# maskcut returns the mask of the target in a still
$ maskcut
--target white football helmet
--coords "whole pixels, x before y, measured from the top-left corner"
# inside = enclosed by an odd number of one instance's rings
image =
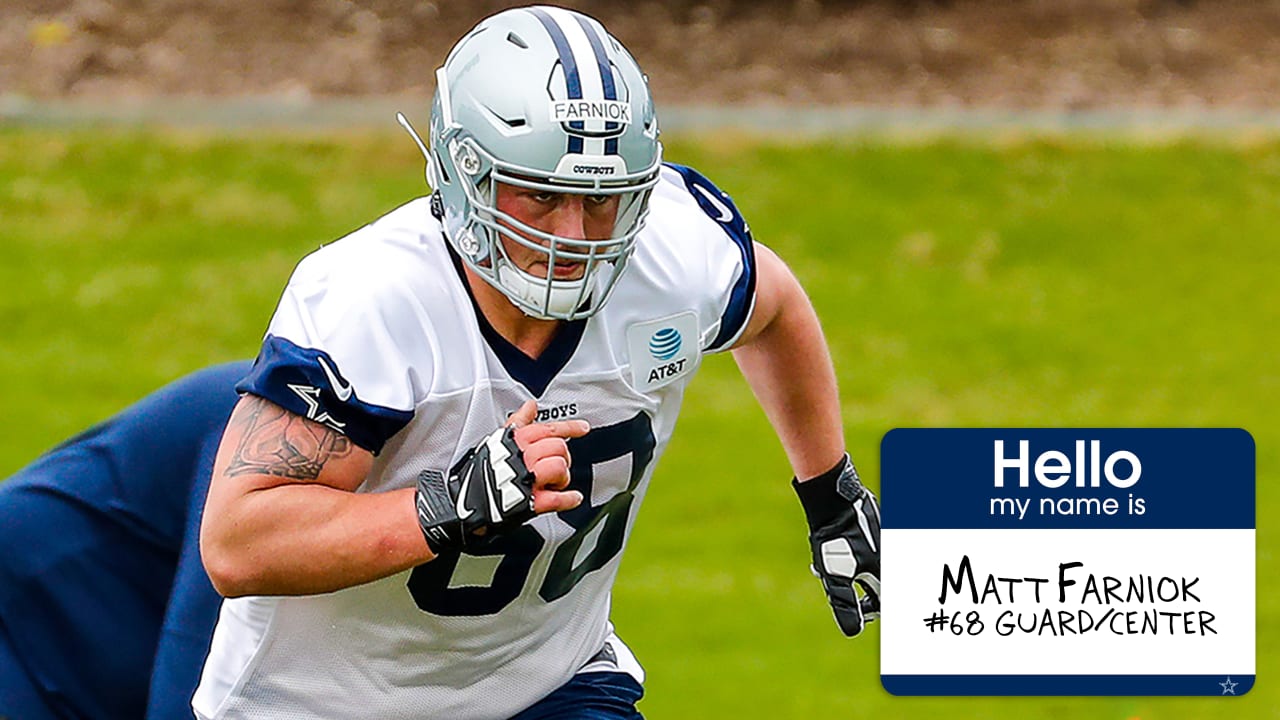
[[[467,265],[531,317],[568,320],[590,316],[605,303],[624,268],[646,216],[650,191],[656,183],[662,159],[657,122],[645,76],[627,50],[593,18],[568,9],[534,6],[503,11],[483,21],[456,44],[437,73],[427,148],[402,116],[398,117],[427,157],[427,180],[438,199],[448,240]],[[621,196],[611,237],[587,240],[559,236],[533,228],[496,208],[497,182],[554,193]],[[532,275],[512,263],[501,239],[547,254],[546,275]],[[556,260],[582,261],[585,271],[579,280],[556,279]]]

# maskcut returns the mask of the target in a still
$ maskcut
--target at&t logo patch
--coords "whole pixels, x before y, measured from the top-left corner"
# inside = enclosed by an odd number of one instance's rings
[[[637,390],[646,392],[660,388],[680,378],[690,375],[697,366],[700,354],[697,342],[699,328],[696,316],[692,311],[673,316],[636,324],[628,328],[628,343],[630,351],[632,381]]]
[[[671,360],[680,350],[682,342],[681,334],[675,328],[667,327],[661,329],[654,333],[649,342],[649,352],[656,360],[663,361]]]

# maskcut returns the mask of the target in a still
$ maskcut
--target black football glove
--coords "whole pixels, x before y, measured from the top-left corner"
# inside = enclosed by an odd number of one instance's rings
[[[806,482],[792,481],[808,520],[814,574],[820,578],[834,613],[835,619],[843,633],[850,637],[859,635],[867,623],[878,618],[880,609],[880,513],[876,497],[861,482],[847,453],[835,468]],[[855,584],[864,590],[861,599],[855,589]]]
[[[447,479],[435,470],[423,471],[418,478],[416,501],[419,524],[430,548],[437,554],[448,550],[468,548],[492,536],[518,527],[535,515],[533,497],[534,474],[526,467],[514,436],[514,428],[505,427],[496,430],[463,456],[450,470]]]

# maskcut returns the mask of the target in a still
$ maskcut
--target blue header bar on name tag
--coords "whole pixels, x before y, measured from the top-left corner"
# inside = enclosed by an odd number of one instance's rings
[[[1256,529],[1255,443],[1248,431],[1233,428],[981,429],[891,429],[881,442],[881,503],[883,527],[906,529],[1069,528],[1135,528]]]

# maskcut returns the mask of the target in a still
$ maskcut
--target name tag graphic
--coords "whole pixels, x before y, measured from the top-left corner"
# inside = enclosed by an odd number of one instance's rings
[[[1255,447],[1251,436],[1241,429],[1040,429],[897,429],[886,434],[881,444],[882,556],[881,680],[887,691],[899,695],[1242,695],[1253,687],[1256,672]]]

